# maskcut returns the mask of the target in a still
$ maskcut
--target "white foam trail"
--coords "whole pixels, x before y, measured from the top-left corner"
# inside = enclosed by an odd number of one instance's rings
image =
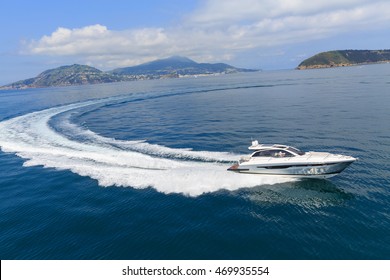
[[[140,188],[152,187],[161,192],[168,193],[181,193],[194,196],[223,189],[234,190],[244,187],[250,187],[265,184],[271,184],[285,182],[286,178],[252,175],[244,175],[226,171],[227,165],[217,161],[229,161],[237,159],[237,155],[219,152],[193,151],[186,149],[174,149],[158,145],[154,145],[141,141],[124,141],[103,137],[91,131],[72,124],[66,116],[60,124],[69,132],[87,138],[88,141],[81,141],[73,140],[54,130],[48,125],[51,118],[60,114],[91,105],[98,104],[97,100],[52,108],[41,111],[31,113],[8,120],[0,122],[0,147],[5,152],[12,152],[25,159],[24,166],[32,166],[39,165],[64,170],[69,170],[82,176],[88,176],[97,180],[101,186],[118,186]],[[183,160],[185,159],[194,159],[203,161]]]
[[[67,133],[72,135],[76,135],[86,141],[97,143],[104,145],[108,145],[112,147],[117,147],[123,150],[128,150],[135,151],[151,155],[162,157],[208,161],[213,162],[229,162],[236,161],[239,156],[235,154],[224,152],[197,151],[193,151],[189,148],[183,149],[175,149],[154,144],[148,144],[145,140],[129,141],[119,140],[112,138],[103,137],[89,130],[70,122],[71,113],[64,115],[61,119],[61,124],[58,126]]]

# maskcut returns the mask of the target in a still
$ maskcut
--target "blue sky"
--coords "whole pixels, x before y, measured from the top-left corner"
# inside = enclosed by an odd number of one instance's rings
[[[0,22],[0,85],[35,76],[46,69],[74,63],[86,64],[105,70],[134,65],[156,59],[177,55],[186,56],[199,62],[225,62],[235,66],[268,70],[294,68],[302,60],[318,52],[337,49],[389,49],[390,27],[390,1],[386,0],[197,0],[173,0],[159,1],[153,0],[133,1],[118,0],[108,1],[94,0],[42,1],[2,0]]]

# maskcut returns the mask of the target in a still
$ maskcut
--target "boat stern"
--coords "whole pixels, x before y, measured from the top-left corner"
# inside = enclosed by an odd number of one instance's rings
[[[231,166],[227,169],[228,171],[239,172],[239,164],[237,163]]]

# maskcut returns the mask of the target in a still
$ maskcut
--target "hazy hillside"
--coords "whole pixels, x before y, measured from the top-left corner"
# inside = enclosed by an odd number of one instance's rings
[[[303,61],[298,65],[297,69],[303,69],[324,68],[345,66],[349,66],[361,64],[388,62],[390,61],[390,50],[339,50],[333,51],[323,52],[315,55]]]
[[[145,79],[153,79],[170,78],[184,76],[199,75],[222,74],[251,71],[257,71],[255,70],[243,69],[234,67],[226,64],[220,63],[213,64],[205,63],[198,63],[189,59],[184,57],[175,56],[168,58],[154,61],[136,66],[116,69],[108,72],[104,72],[96,68],[85,65],[76,64],[67,66],[62,66],[57,68],[44,71],[36,77],[20,81],[0,87],[0,89],[15,89],[36,88],[62,86],[92,84],[105,83]]]
[[[178,76],[189,75],[211,74],[222,73],[230,73],[250,71],[254,71],[255,70],[243,69],[234,67],[227,64],[221,63],[209,64],[211,63],[198,63],[185,57],[175,56],[168,58],[154,61],[136,66],[114,69],[111,73],[119,75],[155,75],[159,76],[164,75],[174,75]]]
[[[93,84],[120,81],[122,78],[103,72],[100,70],[90,66],[74,64],[75,65],[63,66],[53,69],[47,70],[43,72],[36,77],[16,82],[3,87],[4,88],[12,88],[16,89],[49,87],[58,86],[80,85],[87,84]]]

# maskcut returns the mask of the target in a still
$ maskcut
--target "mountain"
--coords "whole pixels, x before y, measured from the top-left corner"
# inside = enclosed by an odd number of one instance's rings
[[[184,57],[177,56],[173,56],[168,58],[164,59],[157,60],[136,66],[131,67],[119,68],[112,70],[111,73],[118,75],[140,75],[163,76],[172,76],[199,75],[203,74],[232,73],[243,72],[256,71],[254,70],[237,68],[227,64],[221,63],[209,64],[211,63],[198,63],[188,58]]]
[[[17,89],[34,88],[53,87],[75,85],[93,84],[102,83],[121,81],[121,78],[104,72],[96,68],[84,65],[75,64],[67,66],[63,66],[53,69],[47,70],[43,72],[36,77],[16,82],[2,87],[2,89]]]
[[[108,83],[115,82],[148,79],[172,78],[181,76],[196,75],[223,74],[242,72],[255,71],[255,70],[237,68],[226,64],[220,63],[213,64],[205,63],[198,63],[185,57],[175,56],[168,58],[154,61],[136,66],[116,69],[106,72],[104,72],[96,68],[84,65],[74,64],[44,71],[36,77],[20,81],[4,86],[0,87],[0,89],[15,89],[36,88],[91,84]]]
[[[309,69],[324,68],[346,66],[350,66],[364,64],[390,62],[390,50],[338,50],[332,51],[324,52],[317,54],[303,61],[298,65],[297,69],[301,70],[304,69]]]

